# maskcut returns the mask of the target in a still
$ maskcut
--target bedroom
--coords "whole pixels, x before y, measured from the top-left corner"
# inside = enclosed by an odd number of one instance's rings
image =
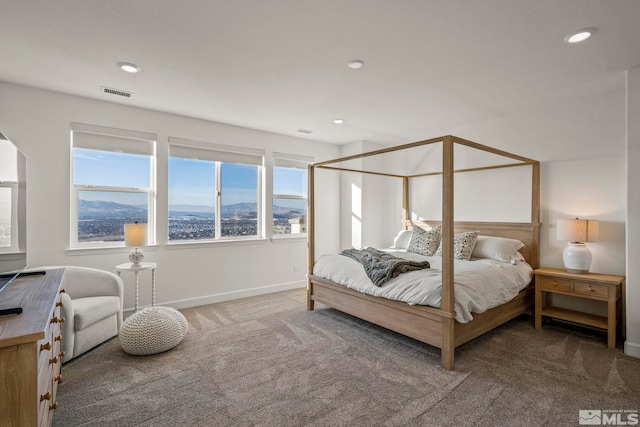
[[[625,260],[639,258],[638,198],[634,165],[638,163],[638,88],[640,77],[638,52],[621,37],[636,34],[637,3],[619,2],[619,8],[584,2],[541,3],[521,17],[518,7],[498,2],[476,9],[463,2],[443,8],[439,14],[459,18],[440,22],[414,1],[400,14],[387,1],[361,15],[362,3],[340,8],[341,12],[314,10],[315,18],[301,10],[294,11],[307,21],[286,25],[288,2],[269,2],[274,10],[248,11],[227,10],[218,3],[210,15],[242,16],[241,25],[257,27],[251,35],[234,28],[239,24],[216,22],[234,41],[221,36],[214,49],[230,65],[224,91],[216,92],[217,102],[200,101],[201,116],[190,112],[190,97],[197,98],[197,81],[211,81],[205,72],[191,76],[182,88],[185,98],[153,84],[157,67],[170,75],[190,72],[177,69],[178,61],[204,61],[217,71],[215,59],[200,57],[206,43],[184,51],[171,43],[171,31],[157,33],[176,60],[154,63],[150,48],[133,42],[154,42],[136,35],[157,27],[175,28],[175,22],[191,23],[188,12],[169,17],[157,12],[158,23],[150,23],[131,11],[132,29],[120,28],[120,35],[101,28],[77,2],[65,2],[54,9],[41,2],[2,2],[3,60],[0,76],[0,130],[24,151],[29,160],[28,265],[85,265],[111,271],[126,258],[128,249],[96,253],[69,250],[69,125],[73,122],[156,133],[158,137],[158,155],[166,155],[167,139],[172,136],[309,156],[321,160],[445,134],[453,134],[540,160],[542,196],[541,265],[561,267],[563,243],[555,239],[556,219],[582,216],[601,220],[603,240],[589,245],[593,254],[592,270],[627,276],[629,301],[638,301],[640,267]],[[148,259],[158,262],[157,301],[179,308],[304,286],[305,241],[270,241],[191,248],[166,248],[160,230],[156,246],[145,249]],[[459,22],[485,32],[482,38],[462,31],[446,43],[457,55],[420,50],[411,34],[429,40],[437,30]],[[352,242],[351,220],[336,210],[328,210],[321,228],[328,238],[326,252],[336,252]],[[638,304],[628,304],[626,352],[640,357],[640,328]],[[276,111],[257,103],[259,94],[292,102],[286,110],[254,117],[255,126],[237,119],[255,110]],[[310,32],[309,39],[288,40],[287,31],[296,32],[316,19],[326,27],[333,21],[343,25],[322,45],[326,31]],[[454,70],[467,54],[476,72],[473,79],[463,79],[459,72],[434,70],[428,55],[450,60],[442,68]],[[588,26],[604,27],[585,45],[567,46],[561,40],[569,31]],[[133,90],[133,99],[118,101],[99,93],[100,85]],[[498,37],[504,22],[524,27],[524,33],[509,41]],[[125,75],[114,66],[117,61],[137,61],[143,70],[136,76]],[[84,56],[96,63],[83,65],[78,74],[71,74],[74,50],[83,48]],[[406,33],[377,32],[386,15],[394,15],[393,28],[411,28]],[[151,92],[164,93],[160,107],[152,108],[138,102]],[[166,196],[158,192],[157,224],[166,219]],[[39,83],[31,73],[44,67],[55,86]],[[134,297],[130,279],[125,285],[125,310],[132,311]],[[330,71],[340,87],[332,89],[321,75]],[[361,70],[348,69],[347,62],[359,58],[366,63]],[[390,242],[398,229],[388,226],[380,243]],[[363,236],[378,226],[377,219],[362,224]],[[421,32],[420,18],[435,26],[434,32]],[[167,175],[158,162],[158,184],[166,183]],[[427,73],[434,83],[425,87],[418,70]],[[118,10],[100,10],[100,15],[116,19]],[[268,50],[272,62],[262,63],[260,48]],[[254,269],[238,269],[238,262],[252,261]],[[305,49],[318,43],[323,49],[304,55]],[[206,22],[196,21],[193,31],[204,31]],[[141,304],[150,304],[148,292],[141,291]],[[426,98],[434,98],[436,107],[421,104]],[[340,126],[330,122],[338,116],[347,120]],[[295,77],[302,70],[310,76],[299,81]],[[297,128],[309,128],[315,132],[305,136]],[[275,39],[257,44],[266,33]],[[346,193],[332,201],[337,208]],[[391,69],[381,68],[384,61],[392,61]],[[361,27],[348,26],[353,18]],[[300,115],[314,116],[313,120],[303,120]],[[259,26],[256,16],[266,17]],[[156,5],[141,3],[153,11]],[[255,107],[245,108],[249,98]],[[57,30],[77,26],[75,31]]]

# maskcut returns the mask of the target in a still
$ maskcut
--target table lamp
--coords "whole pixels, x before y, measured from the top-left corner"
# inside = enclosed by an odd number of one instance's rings
[[[129,255],[129,259],[136,267],[144,258],[144,252],[138,247],[146,245],[147,235],[147,224],[142,224],[137,221],[132,224],[124,224],[125,246],[135,247]]]
[[[576,219],[557,219],[557,239],[568,241],[568,245],[563,252],[563,259],[565,268],[567,272],[584,274],[589,272],[592,259],[591,253],[587,247],[585,242],[593,242],[598,240],[598,221],[575,218]]]

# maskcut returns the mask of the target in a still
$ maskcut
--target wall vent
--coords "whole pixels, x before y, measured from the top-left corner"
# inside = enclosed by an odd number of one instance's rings
[[[102,86],[104,87],[101,87],[101,92],[104,93],[120,96],[130,98],[134,92],[130,92],[122,90],[106,87]]]

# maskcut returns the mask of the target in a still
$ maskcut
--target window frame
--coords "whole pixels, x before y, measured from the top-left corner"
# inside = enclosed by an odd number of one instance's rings
[[[157,184],[157,139],[156,134],[77,123],[71,123],[70,138],[70,212],[69,249],[99,249],[117,247],[125,247],[124,241],[103,242],[79,242],[78,237],[79,220],[78,213],[80,192],[146,193],[147,197],[148,208],[147,213],[147,246],[156,245],[156,206]],[[149,156],[150,167],[149,188],[113,186],[84,184],[75,184],[75,148],[100,151],[142,155]],[[88,142],[74,143],[78,138],[87,138]]]
[[[271,230],[272,239],[306,239],[308,236],[308,230],[303,233],[299,233],[277,234],[273,232],[274,210],[276,199],[300,200],[305,200],[306,210],[305,219],[305,223],[308,227],[309,201],[308,166],[314,162],[313,157],[299,155],[287,153],[274,152],[272,166],[273,170],[272,179],[272,194],[271,201],[272,205]],[[292,194],[279,194],[275,193],[275,167],[295,169],[303,169],[307,171],[306,196],[300,196]]]
[[[168,178],[171,174],[170,162],[172,158],[187,158],[210,162],[215,165],[215,214],[214,237],[198,239],[170,239],[169,232],[169,215],[166,230],[166,240],[168,245],[182,245],[215,243],[239,241],[253,241],[265,239],[264,181],[265,167],[264,163],[265,155],[264,150],[245,147],[240,147],[201,141],[197,141],[174,137],[169,137],[167,164]],[[256,223],[257,231],[256,235],[244,236],[233,235],[229,236],[222,236],[222,223],[221,216],[223,191],[222,164],[237,164],[257,167],[257,195],[256,202],[257,216]],[[169,212],[171,200],[169,195],[171,191],[169,182],[167,189],[167,212]]]
[[[20,252],[18,234],[19,236],[19,227],[18,196],[18,181],[0,181],[0,188],[8,188],[10,191],[10,211],[11,218],[10,227],[10,242],[9,246],[0,246],[0,254],[11,254]]]

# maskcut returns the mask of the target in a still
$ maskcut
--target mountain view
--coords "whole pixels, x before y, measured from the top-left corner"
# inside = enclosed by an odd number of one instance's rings
[[[79,220],[96,219],[123,219],[146,218],[147,214],[146,206],[136,206],[103,201],[94,201],[80,200],[79,205],[78,214]],[[239,203],[230,205],[223,205],[221,209],[221,218],[256,218],[257,214],[257,207],[256,203]],[[169,217],[211,217],[213,214],[213,208],[199,205],[169,205]],[[304,214],[304,211],[278,206],[273,206],[274,218],[279,218],[286,219],[299,217]]]
[[[80,200],[78,212],[78,242],[103,241],[124,241],[123,225],[134,221],[147,222],[147,206],[137,206],[104,201],[94,201]],[[195,205],[171,205],[169,209],[169,240],[186,240],[209,239],[215,237],[215,223],[214,210],[210,207]],[[257,220],[257,203],[237,203],[222,206],[220,215],[221,223],[221,236],[254,236],[258,235]],[[291,226],[288,220],[306,215],[306,209],[296,209],[274,205],[273,234],[291,234]]]

